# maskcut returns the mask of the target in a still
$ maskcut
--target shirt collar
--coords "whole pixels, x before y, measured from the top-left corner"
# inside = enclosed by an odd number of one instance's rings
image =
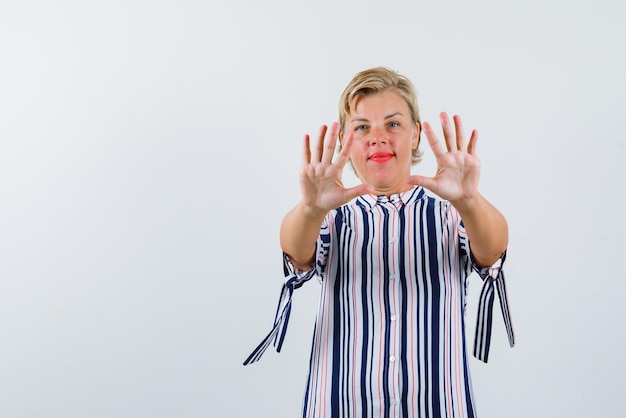
[[[425,190],[420,186],[415,186],[407,191],[400,193],[391,195],[391,196],[368,194],[360,196],[357,199],[356,204],[371,210],[377,205],[383,205],[387,203],[392,203],[399,207],[403,205],[411,204],[425,196]]]

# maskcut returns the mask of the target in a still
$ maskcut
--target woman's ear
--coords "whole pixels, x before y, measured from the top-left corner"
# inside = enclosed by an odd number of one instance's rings
[[[415,131],[414,136],[412,140],[412,149],[417,149],[418,145],[419,146],[421,130],[421,126],[419,122],[416,122],[415,125]]]

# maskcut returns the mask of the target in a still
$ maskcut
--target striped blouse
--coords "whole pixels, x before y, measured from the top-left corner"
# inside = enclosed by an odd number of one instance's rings
[[[427,195],[421,186],[408,191],[391,197],[364,195],[329,213],[323,223],[317,244],[315,265],[307,272],[296,270],[285,255],[284,260],[285,281],[272,331],[243,364],[248,364],[258,360],[271,343],[280,351],[289,319],[293,291],[315,276],[321,282],[321,293],[313,338],[308,377],[303,404],[302,417],[450,417],[476,417],[465,340],[465,317],[467,280],[472,271],[477,271],[484,281],[480,299],[473,355],[485,362],[488,358],[494,293],[497,289],[511,347],[514,343],[502,267],[504,256],[493,267],[480,269],[472,262],[467,235],[458,213],[450,203]]]

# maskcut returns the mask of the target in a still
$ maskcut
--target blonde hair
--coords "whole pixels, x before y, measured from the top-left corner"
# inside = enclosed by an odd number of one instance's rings
[[[360,72],[354,76],[343,92],[339,102],[339,121],[342,134],[345,128],[345,122],[352,109],[352,106],[357,98],[361,97],[374,95],[387,90],[391,90],[401,96],[406,102],[409,108],[413,123],[419,125],[421,134],[421,123],[417,101],[417,97],[414,86],[409,79],[395,71],[385,67],[375,67]],[[412,152],[412,164],[415,165],[421,161],[423,153],[418,146]]]

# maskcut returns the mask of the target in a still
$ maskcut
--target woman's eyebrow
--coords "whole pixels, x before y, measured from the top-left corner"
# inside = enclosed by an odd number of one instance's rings
[[[366,118],[362,117],[356,117],[352,119],[351,118],[350,122],[366,122],[370,121]],[[394,112],[384,117],[384,119],[388,119],[399,115],[402,116],[402,113],[400,112]]]
[[[351,119],[350,123],[357,122],[366,122],[370,121],[366,118],[362,117],[358,117]]]

